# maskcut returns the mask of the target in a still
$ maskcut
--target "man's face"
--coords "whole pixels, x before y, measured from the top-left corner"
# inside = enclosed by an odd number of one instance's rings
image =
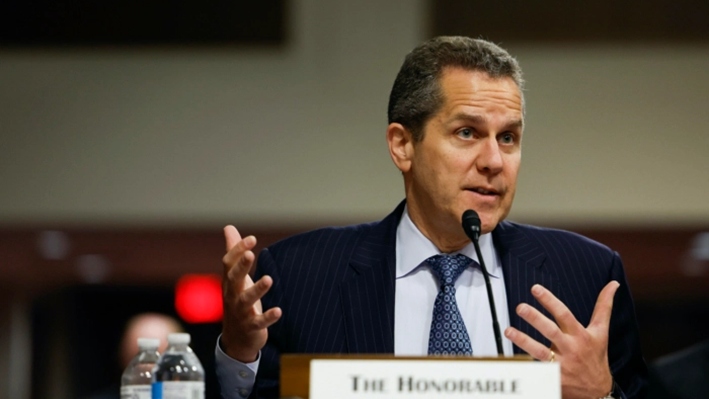
[[[506,217],[512,205],[521,158],[521,144],[523,128],[523,118],[520,89],[511,78],[491,78],[487,73],[454,68],[445,69],[440,79],[443,101],[442,107],[429,120],[424,126],[424,135],[422,140],[409,146],[410,155],[408,167],[403,168],[407,194],[407,202],[412,219],[423,232],[436,243],[441,240],[445,242],[467,242],[460,224],[462,213],[468,209],[474,209],[481,218],[483,234],[492,231],[498,223]]]

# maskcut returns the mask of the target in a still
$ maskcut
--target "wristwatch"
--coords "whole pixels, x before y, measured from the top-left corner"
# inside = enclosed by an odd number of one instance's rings
[[[598,399],[619,399],[622,397],[619,393],[619,388],[616,383],[613,379],[612,389],[608,394],[603,397]]]

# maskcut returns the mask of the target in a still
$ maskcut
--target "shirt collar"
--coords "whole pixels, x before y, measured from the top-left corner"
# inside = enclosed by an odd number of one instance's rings
[[[437,247],[426,237],[421,232],[412,221],[408,213],[408,208],[405,207],[400,221],[397,228],[396,240],[396,279],[403,277],[413,272],[416,269],[428,258],[434,255],[441,254]],[[478,243],[484,260],[490,276],[496,278],[500,277],[499,269],[494,252],[494,247],[492,241],[492,235],[489,233],[480,236]],[[456,254],[461,253],[476,261],[478,261],[474,246],[471,242],[460,250],[453,253]]]

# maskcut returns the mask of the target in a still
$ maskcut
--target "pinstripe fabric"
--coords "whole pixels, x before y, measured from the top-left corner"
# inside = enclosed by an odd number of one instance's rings
[[[501,222],[493,232],[494,245],[500,254],[505,279],[511,325],[549,347],[550,342],[517,315],[515,309],[519,303],[525,302],[537,308],[549,317],[549,313],[532,297],[530,290],[535,283],[546,287],[568,307],[580,323],[585,326],[589,324],[598,295],[605,285],[614,279],[621,284],[615,296],[609,335],[609,360],[613,376],[627,398],[644,398],[647,381],[647,369],[640,350],[639,336],[633,303],[620,259],[617,253],[602,245],[577,234],[559,230],[546,229],[507,222]],[[516,353],[523,353],[519,348],[514,347]]]
[[[256,278],[269,274],[274,280],[274,286],[263,299],[264,310],[279,305],[283,310],[283,317],[269,329],[269,341],[263,350],[255,388],[251,397],[278,397],[279,357],[281,353],[394,353],[395,243],[396,229],[404,207],[403,201],[394,212],[378,223],[338,228],[323,229],[290,237],[263,250],[259,256]],[[582,324],[588,325],[598,294],[608,281],[615,279],[622,285],[616,295],[611,324],[609,357],[614,377],[628,398],[642,397],[647,371],[640,353],[638,334],[632,302],[619,257],[606,247],[573,233],[502,222],[493,233],[494,244],[500,255],[505,279],[511,325],[548,345],[547,340],[517,316],[514,309],[521,301],[540,308],[529,292],[533,284],[543,284],[563,301]]]

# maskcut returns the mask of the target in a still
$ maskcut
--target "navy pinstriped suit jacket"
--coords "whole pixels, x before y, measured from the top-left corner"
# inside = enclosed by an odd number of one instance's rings
[[[263,299],[264,310],[279,305],[283,310],[283,317],[269,329],[269,341],[263,350],[257,380],[251,397],[278,397],[279,356],[283,353],[394,353],[395,243],[396,229],[404,208],[403,201],[395,211],[380,222],[339,228],[327,228],[290,237],[263,250],[259,256],[256,279],[266,274],[274,278],[274,285]],[[599,292],[609,281],[616,280],[621,284],[615,298],[610,330],[609,359],[613,376],[627,398],[644,397],[647,370],[640,351],[638,332],[633,305],[620,259],[616,253],[598,243],[572,233],[502,222],[493,230],[493,242],[500,255],[505,280],[511,325],[549,346],[549,342],[514,312],[520,302],[530,303],[549,315],[531,296],[530,288],[537,283],[546,287],[568,306],[580,323],[588,326]]]

